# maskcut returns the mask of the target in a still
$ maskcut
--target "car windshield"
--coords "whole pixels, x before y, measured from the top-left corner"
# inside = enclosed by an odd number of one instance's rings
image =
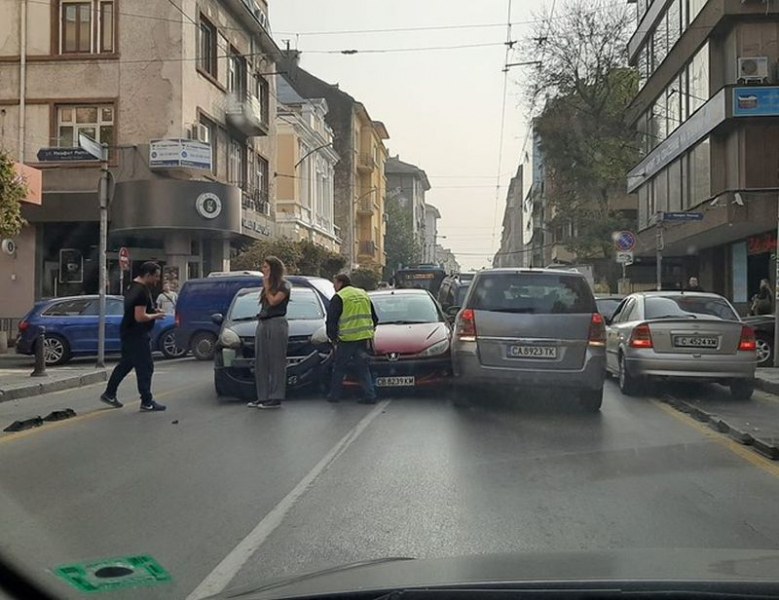
[[[324,318],[324,313],[320,302],[313,290],[293,286],[291,293],[286,316],[288,320],[315,320]],[[260,294],[259,290],[253,292],[241,294],[235,300],[228,317],[232,321],[240,321],[256,319],[259,312],[259,302]]]
[[[480,276],[474,283],[475,288],[468,307],[480,310],[499,312],[511,312],[533,314],[572,314],[597,312],[592,293],[583,277],[562,274],[504,273],[497,273]]]
[[[379,320],[379,324],[405,324],[437,322],[441,320],[435,303],[431,297],[421,294],[416,295],[404,294],[383,294],[371,296],[372,301]]]
[[[658,297],[647,297],[645,301],[645,319],[687,318],[709,318],[739,321],[739,317],[725,299],[716,297],[682,294],[670,296]]]

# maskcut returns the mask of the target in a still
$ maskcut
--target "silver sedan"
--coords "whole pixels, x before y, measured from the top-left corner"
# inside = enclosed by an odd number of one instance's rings
[[[733,307],[725,298],[713,293],[683,292],[637,292],[625,298],[609,320],[607,330],[607,371],[618,376],[620,389],[626,396],[639,393],[643,381],[649,378],[706,381],[714,381],[728,385],[734,398],[748,400],[753,393],[756,362],[756,343],[754,331],[743,323]]]

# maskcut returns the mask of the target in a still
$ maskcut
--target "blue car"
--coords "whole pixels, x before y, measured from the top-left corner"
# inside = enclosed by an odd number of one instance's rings
[[[97,356],[98,350],[99,295],[83,295],[50,299],[38,302],[19,324],[19,336],[16,343],[17,354],[32,355],[35,351],[35,344],[43,326],[45,330],[45,361],[48,366],[62,365],[74,357]],[[187,352],[176,347],[174,330],[176,322],[172,314],[156,322],[151,333],[152,349],[159,351],[167,358],[181,357]],[[120,354],[120,325],[123,313],[123,297],[111,295],[106,298],[106,333],[105,354]]]

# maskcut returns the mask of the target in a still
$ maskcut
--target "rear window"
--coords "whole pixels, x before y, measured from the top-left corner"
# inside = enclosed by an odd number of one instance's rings
[[[78,316],[82,314],[92,301],[91,299],[76,299],[59,302],[54,304],[41,313],[45,316]]]
[[[598,308],[598,312],[605,317],[611,318],[614,312],[619,305],[621,300],[609,298],[607,299],[596,299],[596,304]]]
[[[695,318],[704,317],[738,321],[739,317],[724,298],[686,295],[680,295],[656,297],[646,297],[645,302],[645,318],[650,319],[675,318]]]
[[[464,302],[468,292],[470,286],[460,286],[457,290],[456,294],[455,303],[456,306],[462,306]]]
[[[474,292],[471,296],[469,308],[499,312],[538,314],[577,314],[597,312],[593,295],[585,279],[578,275],[561,274],[559,275],[539,274],[495,273],[482,275],[476,282]]]

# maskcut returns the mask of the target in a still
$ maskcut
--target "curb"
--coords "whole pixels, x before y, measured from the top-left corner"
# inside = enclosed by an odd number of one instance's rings
[[[759,377],[755,377],[755,385],[756,389],[776,395],[779,395],[779,382],[773,382],[763,379]]]
[[[13,400],[40,395],[52,392],[76,388],[101,382],[107,380],[107,371],[103,370],[82,374],[59,378],[48,381],[42,381],[34,383],[15,384],[5,389],[0,390],[0,403]]]
[[[662,401],[683,413],[687,414],[698,421],[706,424],[713,430],[726,435],[734,441],[742,445],[751,447],[757,453],[773,461],[779,460],[779,448],[776,440],[770,440],[757,438],[750,434],[735,427],[716,414],[706,412],[699,407],[669,395],[663,395]]]

